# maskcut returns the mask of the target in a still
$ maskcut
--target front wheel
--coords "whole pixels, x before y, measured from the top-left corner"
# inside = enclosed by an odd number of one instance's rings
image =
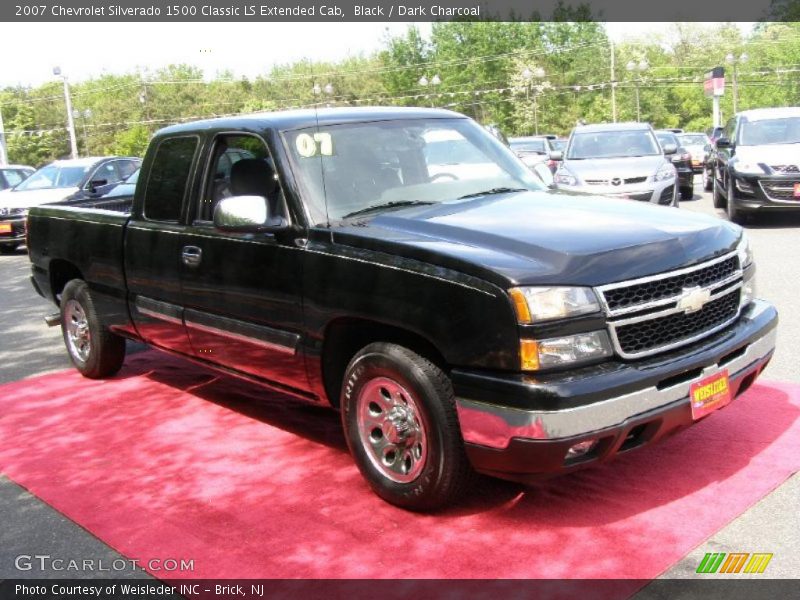
[[[715,173],[712,176],[713,184],[713,206],[718,209],[725,208],[726,204],[726,200],[721,191],[717,178]]]
[[[376,493],[386,501],[408,510],[427,511],[441,508],[455,501],[464,491],[472,477],[472,470],[465,452],[457,416],[451,382],[442,370],[426,359],[404,347],[388,343],[372,343],[358,352],[348,366],[345,374],[341,400],[342,422],[349,448],[362,474]]]
[[[62,293],[60,302],[62,335],[70,357],[75,367],[85,376],[91,378],[101,378],[113,375],[121,368],[125,357],[125,339],[112,333],[101,322],[96,312],[90,290],[84,281],[75,279],[68,282]]]
[[[707,168],[705,166],[702,171],[702,183],[704,191],[711,191],[713,182],[712,177],[709,173]]]
[[[734,188],[735,184],[732,178],[729,178],[729,184],[727,192],[726,212],[729,220],[734,223],[743,224],[746,220],[743,211],[736,206],[735,195]]]

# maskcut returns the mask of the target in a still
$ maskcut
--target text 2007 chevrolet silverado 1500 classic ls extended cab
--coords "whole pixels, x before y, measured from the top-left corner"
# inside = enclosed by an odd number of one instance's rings
[[[777,314],[770,304],[753,298],[755,266],[741,228],[716,218],[622,200],[561,193],[543,189],[513,153],[467,117],[444,110],[381,108],[284,112],[169,126],[156,134],[145,156],[130,216],[109,211],[62,207],[35,207],[28,218],[34,288],[58,304],[65,343],[75,366],[88,377],[112,376],[123,362],[127,337],[340,410],[349,447],[363,475],[382,498],[406,508],[428,511],[454,501],[475,471],[521,481],[580,468],[659,439],[726,404],[754,381],[774,352]]]

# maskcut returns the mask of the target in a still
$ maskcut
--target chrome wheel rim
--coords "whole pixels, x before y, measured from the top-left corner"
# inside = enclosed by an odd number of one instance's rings
[[[88,360],[91,350],[91,336],[88,321],[84,310],[80,303],[73,299],[68,300],[64,308],[64,321],[66,326],[67,338],[67,342],[71,355],[79,361],[84,363]]]
[[[427,457],[427,437],[425,424],[418,404],[413,395],[404,387],[395,380],[385,377],[377,377],[367,382],[362,388],[358,396],[356,405],[359,437],[362,446],[374,467],[383,475],[394,482],[409,483],[417,479],[424,468]]]

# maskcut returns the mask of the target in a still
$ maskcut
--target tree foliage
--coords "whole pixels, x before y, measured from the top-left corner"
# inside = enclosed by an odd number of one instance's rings
[[[673,24],[660,35],[612,44],[602,23],[589,21],[586,7],[557,6],[551,21],[459,21],[434,23],[427,39],[412,25],[401,35],[387,36],[379,53],[326,62],[301,61],[273,66],[268,72],[249,81],[224,71],[211,77],[192,65],[173,65],[151,71],[103,75],[71,85],[79,154],[142,154],[153,131],[170,124],[200,118],[302,107],[389,105],[439,106],[464,113],[485,124],[496,123],[510,136],[543,132],[566,135],[580,118],[588,122],[612,121],[614,104],[618,121],[636,120],[636,93],[638,87],[641,118],[658,127],[683,127],[690,130],[703,130],[711,125],[711,102],[703,93],[703,75],[716,65],[726,66],[728,86],[720,104],[725,118],[733,114],[732,85],[735,68],[738,91],[737,109],[798,104],[800,93],[800,24],[792,22],[763,22],[745,39],[736,25],[721,23],[710,29],[689,23]],[[0,90],[0,102],[11,161],[37,166],[70,153],[62,81],[54,81],[34,88],[12,87]],[[774,2],[774,10],[793,11],[796,2]],[[628,70],[628,64],[646,64],[645,70]],[[735,65],[726,63],[728,53],[736,59]]]

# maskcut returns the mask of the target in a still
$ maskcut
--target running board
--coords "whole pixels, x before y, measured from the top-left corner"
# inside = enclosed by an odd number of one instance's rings
[[[60,326],[61,322],[61,316],[60,312],[56,312],[45,316],[44,320],[48,327]]]

